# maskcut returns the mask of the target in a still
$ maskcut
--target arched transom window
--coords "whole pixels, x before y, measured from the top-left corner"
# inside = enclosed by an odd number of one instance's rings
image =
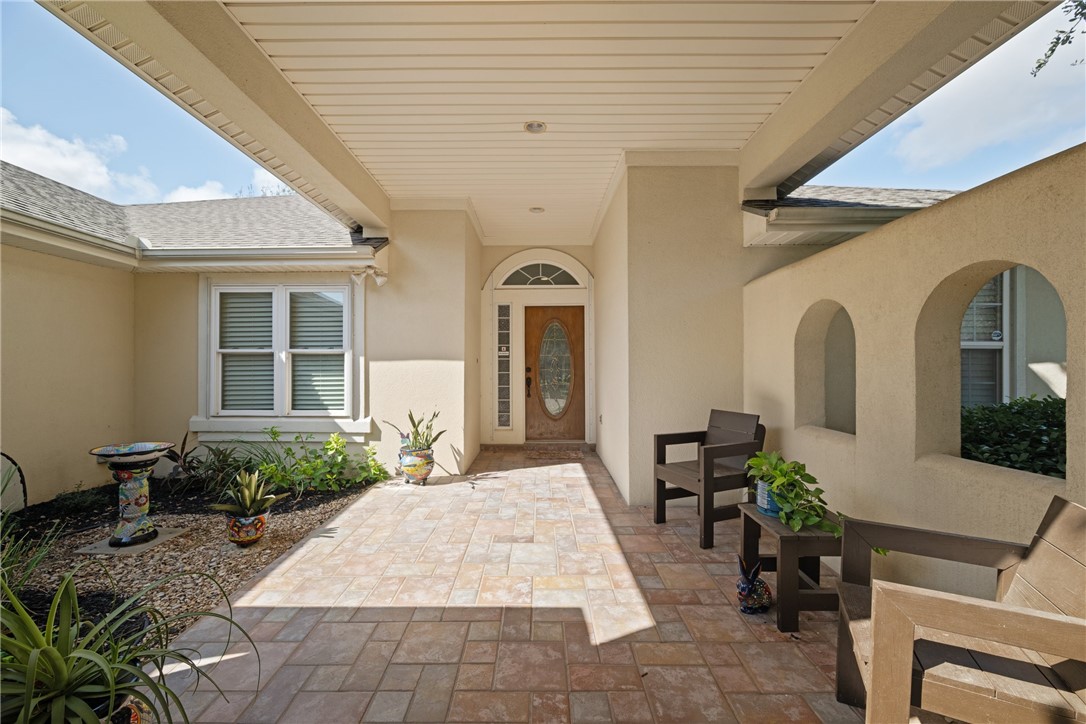
[[[508,287],[535,286],[580,286],[578,280],[569,272],[556,265],[548,263],[533,263],[522,266],[508,275],[503,281],[501,286]]]

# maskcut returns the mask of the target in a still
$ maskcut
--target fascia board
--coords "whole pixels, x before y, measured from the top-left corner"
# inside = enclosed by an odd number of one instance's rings
[[[102,266],[118,268],[135,268],[139,263],[139,250],[131,246],[75,230],[4,208],[0,213],[0,226],[4,244]]]

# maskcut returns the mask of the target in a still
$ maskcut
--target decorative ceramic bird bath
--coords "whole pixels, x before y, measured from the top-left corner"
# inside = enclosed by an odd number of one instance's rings
[[[107,445],[89,450],[90,454],[104,459],[114,478],[119,484],[119,522],[109,541],[110,547],[124,547],[145,543],[154,539],[159,534],[148,514],[149,506],[149,489],[148,478],[156,463],[175,444],[167,442],[138,442],[132,443]]]

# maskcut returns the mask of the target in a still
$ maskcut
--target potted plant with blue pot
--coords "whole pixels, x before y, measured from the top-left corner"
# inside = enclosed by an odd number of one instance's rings
[[[406,433],[395,425],[387,421],[399,434],[401,439],[401,447],[399,455],[400,468],[406,482],[414,482],[424,486],[434,466],[434,457],[433,446],[446,430],[434,432],[434,424],[440,412],[436,411],[428,418],[421,416],[416,418],[409,409],[410,432]]]
[[[752,488],[756,495],[756,504],[759,511],[764,514],[778,517],[782,523],[797,532],[804,526],[811,526],[841,536],[841,526],[826,518],[827,504],[823,497],[824,490],[817,486],[817,479],[807,471],[803,462],[785,460],[779,451],[757,453],[746,462],[748,477],[754,480]]]

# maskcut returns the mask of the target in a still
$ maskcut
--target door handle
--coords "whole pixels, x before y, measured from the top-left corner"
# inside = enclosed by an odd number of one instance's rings
[[[531,398],[531,392],[532,378],[530,375],[531,371],[531,367],[526,367],[526,373],[529,373],[525,380],[526,392],[526,398]]]

